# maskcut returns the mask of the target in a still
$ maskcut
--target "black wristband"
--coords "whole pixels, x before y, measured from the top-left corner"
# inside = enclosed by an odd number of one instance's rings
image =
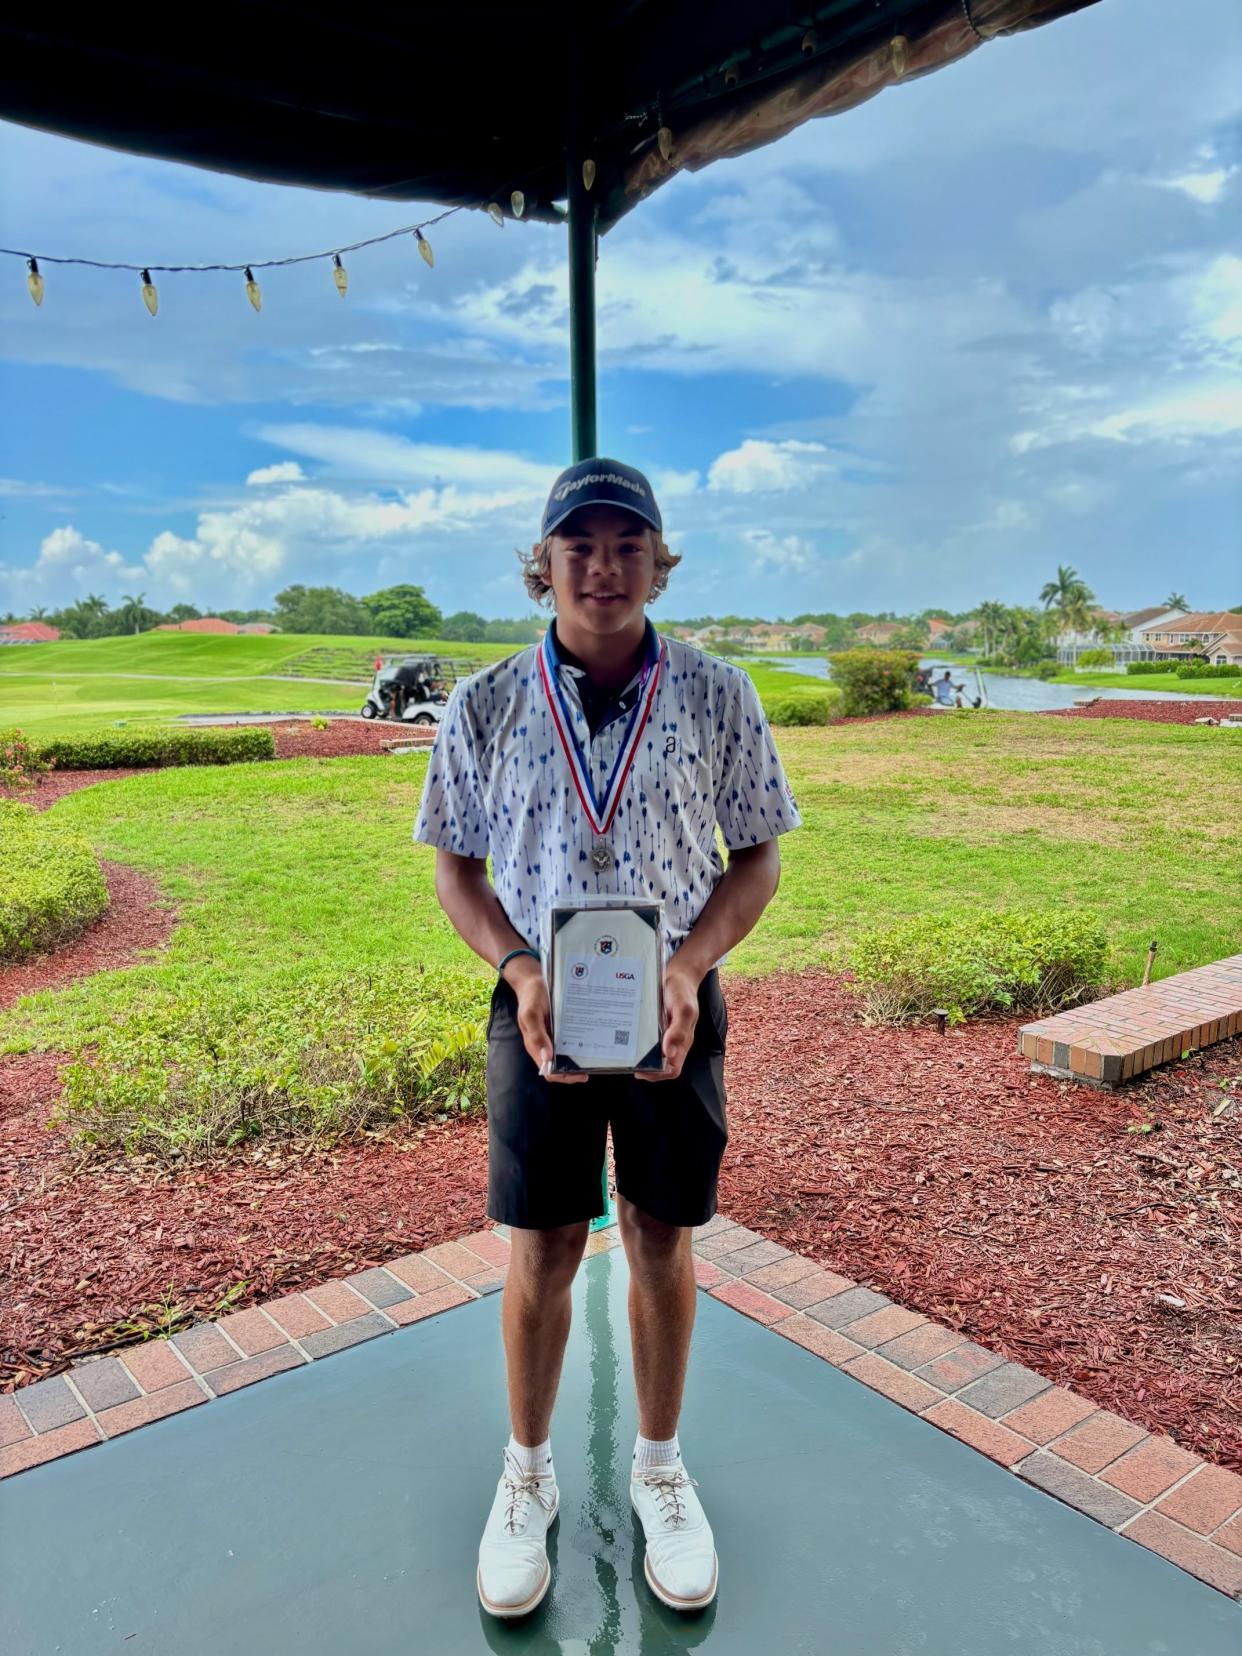
[[[509,951],[500,961],[497,967],[498,975],[503,976],[504,968],[513,958],[527,954],[539,962],[540,958],[539,952],[524,946]]]

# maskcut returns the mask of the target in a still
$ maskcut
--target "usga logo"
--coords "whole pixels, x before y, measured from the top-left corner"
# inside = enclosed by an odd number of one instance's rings
[[[613,937],[604,935],[596,939],[595,952],[600,955],[605,957],[614,955],[617,947],[617,941]]]
[[[588,965],[584,962],[575,962],[572,968],[572,976],[577,980],[584,979],[588,974]]]
[[[615,974],[616,980],[635,981],[635,973],[623,970],[618,970]]]

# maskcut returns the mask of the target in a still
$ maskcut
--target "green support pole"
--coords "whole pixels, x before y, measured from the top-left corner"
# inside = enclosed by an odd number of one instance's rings
[[[573,458],[575,462],[597,454],[596,384],[595,271],[597,256],[596,216],[594,202],[583,181],[581,153],[572,145],[567,161],[571,379]],[[601,1214],[591,1222],[591,1231],[601,1230],[616,1223],[616,1213],[608,1188],[607,1159],[601,1169]]]
[[[572,146],[568,162],[568,205],[570,332],[573,461],[593,457],[597,452],[595,301],[595,270],[597,255],[595,204],[582,179],[582,157]]]

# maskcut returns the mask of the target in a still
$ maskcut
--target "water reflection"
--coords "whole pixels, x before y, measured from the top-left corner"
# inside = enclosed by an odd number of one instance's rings
[[[1071,707],[1077,700],[1090,696],[1108,699],[1174,701],[1197,700],[1196,694],[1135,688],[1099,688],[1088,685],[1059,684],[983,671],[981,675],[988,705],[999,710],[1043,711]],[[762,663],[782,670],[825,678],[829,676],[828,663],[823,657],[764,657]],[[965,682],[964,698],[971,699],[976,695],[976,668],[965,665],[951,668],[954,683]],[[934,658],[926,658],[922,665],[935,665]]]

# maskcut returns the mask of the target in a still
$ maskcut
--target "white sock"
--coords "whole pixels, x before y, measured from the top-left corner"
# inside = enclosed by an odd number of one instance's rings
[[[541,1477],[554,1477],[550,1438],[539,1445],[530,1447],[519,1444],[512,1433],[507,1447],[523,1473],[534,1473]]]
[[[679,1443],[676,1434],[670,1440],[648,1440],[640,1434],[636,1438],[633,1465],[635,1471],[641,1471],[658,1466],[675,1466],[681,1463]]]

